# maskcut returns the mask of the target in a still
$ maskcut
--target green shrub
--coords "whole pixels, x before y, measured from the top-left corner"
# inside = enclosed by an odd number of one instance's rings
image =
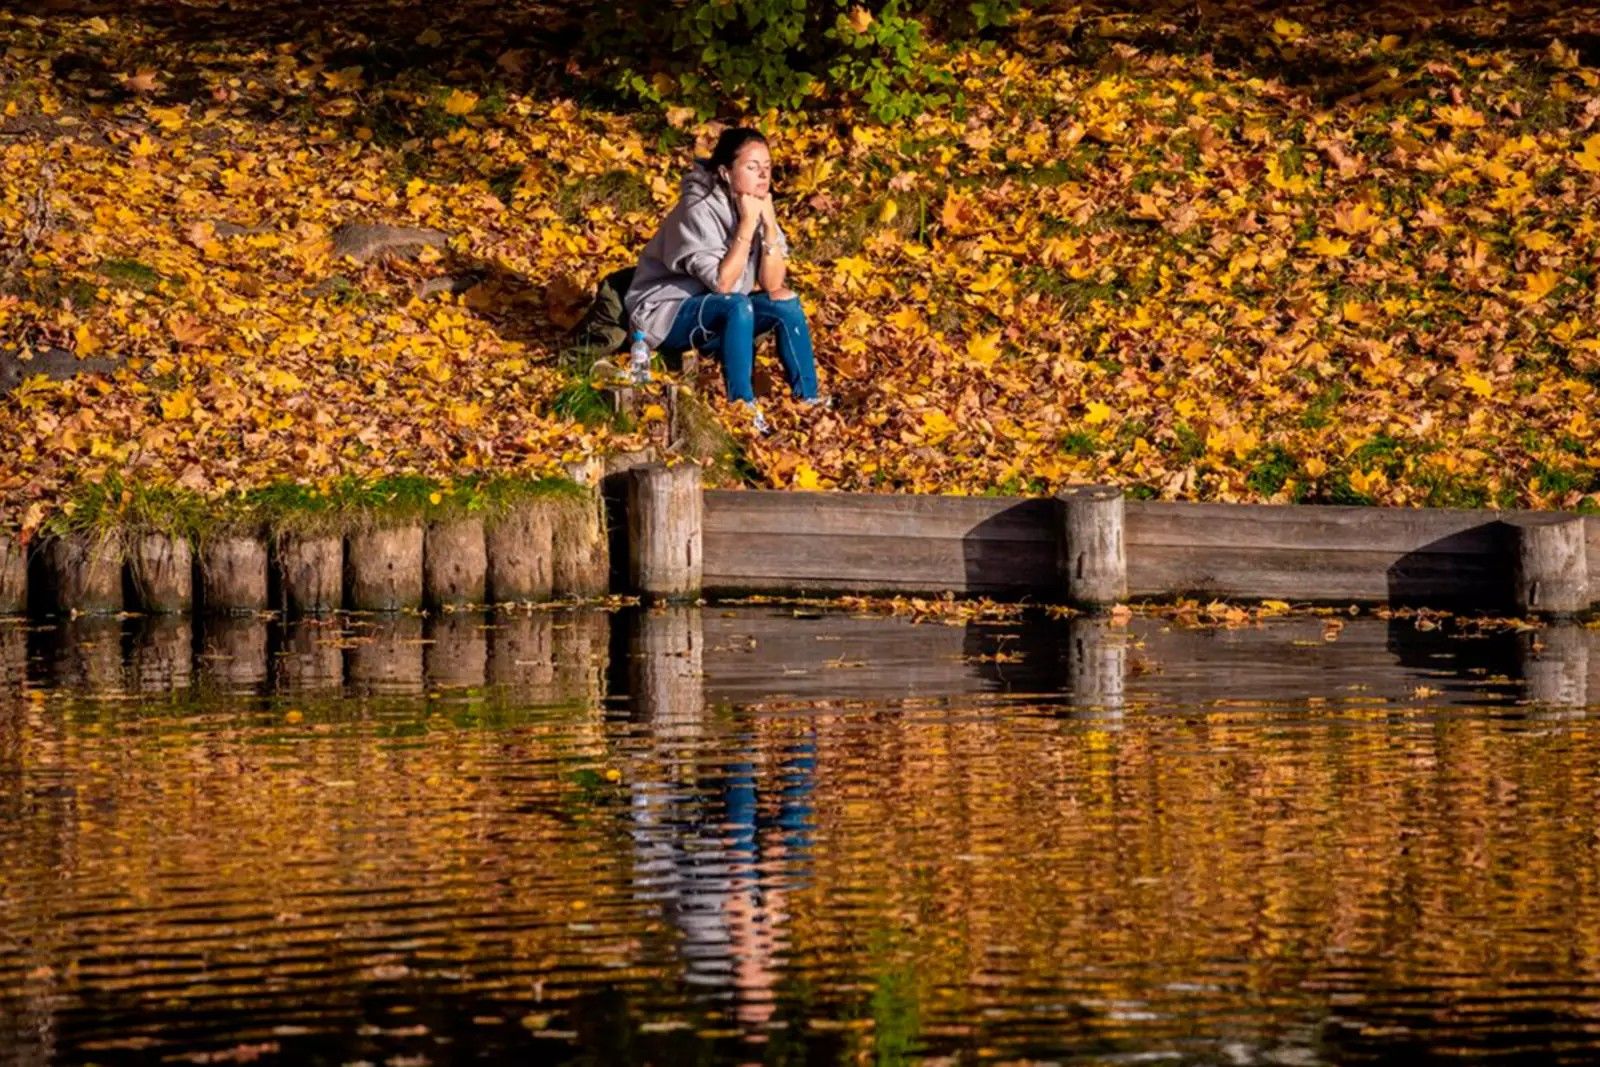
[[[772,107],[799,107],[821,82],[826,88],[859,100],[881,121],[898,121],[947,98],[954,80],[931,61],[925,26],[936,26],[951,37],[969,36],[1004,24],[1021,9],[1023,0],[867,0],[688,0],[682,4],[618,8],[608,28],[591,39],[615,61],[621,88],[649,102],[692,106],[703,115],[714,113],[721,99],[743,98],[760,111]]]

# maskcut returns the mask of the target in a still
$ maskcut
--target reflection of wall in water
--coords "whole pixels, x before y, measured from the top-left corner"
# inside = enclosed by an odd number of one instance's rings
[[[295,618],[284,627],[280,644],[275,653],[274,678],[276,691],[286,694],[327,693],[337,692],[344,684],[343,619],[327,616]]]
[[[424,670],[430,686],[449,688],[460,687],[482,687],[487,681],[488,640],[484,616],[477,612],[457,612],[432,616],[427,620]]]
[[[200,630],[199,679],[202,685],[232,692],[255,692],[264,688],[269,676],[269,622],[259,616],[228,616],[216,615],[206,619]]]
[[[26,620],[21,616],[0,617],[0,692],[7,697],[17,696],[26,683],[27,677],[28,646]]]
[[[423,618],[408,613],[366,617],[352,621],[345,663],[347,683],[352,692],[414,694],[424,691]]]
[[[193,679],[195,627],[190,617],[174,614],[145,616],[133,621],[129,657],[129,686],[135,693],[152,695],[186,689]]]

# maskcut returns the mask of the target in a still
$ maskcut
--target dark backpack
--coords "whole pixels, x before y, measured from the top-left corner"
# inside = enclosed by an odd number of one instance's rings
[[[572,341],[567,350],[576,363],[586,358],[592,360],[622,351],[629,345],[631,326],[623,301],[634,276],[635,268],[630,266],[608,274],[600,282],[593,302],[583,318],[572,331]]]

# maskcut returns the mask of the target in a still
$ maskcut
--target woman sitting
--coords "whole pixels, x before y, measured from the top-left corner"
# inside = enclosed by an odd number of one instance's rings
[[[698,160],[683,181],[679,200],[643,252],[624,303],[634,329],[642,331],[652,348],[681,351],[693,348],[721,359],[728,398],[755,406],[752,378],[755,339],[775,331],[777,352],[794,397],[809,403],[819,403],[811,335],[797,295],[784,285],[788,244],[776,221],[771,195],[771,160],[765,137],[751,128],[733,128],[722,133],[709,160]],[[753,414],[756,431],[765,432],[768,426],[758,407]]]

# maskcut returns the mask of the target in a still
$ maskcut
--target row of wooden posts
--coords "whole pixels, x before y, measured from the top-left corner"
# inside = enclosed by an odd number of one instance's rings
[[[901,517],[873,519],[883,498],[849,494],[749,494],[755,511],[731,503],[747,494],[719,492],[708,538],[707,499],[698,465],[622,457],[607,471],[593,462],[573,474],[589,495],[581,500],[533,500],[489,519],[464,515],[432,523],[355,529],[340,535],[216,536],[197,545],[162,534],[144,534],[129,544],[79,535],[56,538],[44,545],[38,570],[49,595],[33,603],[63,614],[126,610],[250,612],[281,608],[294,615],[334,610],[387,611],[601,596],[621,592],[666,601],[745,591],[850,593],[915,587],[917,537],[884,529],[869,569],[848,580],[782,577],[783,556],[728,528],[729,515],[784,515],[783,538],[810,538],[812,555],[839,550],[839,531],[824,528],[836,498],[858,520],[904,527]],[[1493,561],[1455,564],[1436,589],[1448,597],[1453,580],[1471,585],[1474,565],[1509,572],[1510,609],[1558,616],[1587,612],[1593,603],[1586,518],[1552,513],[1456,513],[1375,509],[1326,509],[1330,522],[1296,522],[1289,541],[1304,567],[1326,567],[1400,532],[1417,551],[1430,551],[1473,529],[1504,529],[1491,539]],[[1015,545],[1028,561],[1006,588],[1040,602],[1100,607],[1129,599],[1128,506],[1116,487],[1068,488],[1051,501],[996,502],[997,513],[1026,513]],[[1239,556],[1239,550],[1199,534],[1241,519],[1212,515],[1219,505],[1167,505],[1193,542],[1179,547],[1220,557]],[[23,552],[0,539],[0,612],[18,611],[29,601]],[[1150,504],[1137,504],[1138,595],[1183,595],[1188,581],[1181,576],[1153,587],[1146,571],[1159,550],[1149,545]],[[1229,595],[1263,597],[1286,595],[1266,551]],[[961,498],[909,498],[937,507],[911,524],[948,530]],[[1264,527],[1316,508],[1238,508]],[[945,574],[949,591],[971,594],[974,582]],[[1361,564],[1370,569],[1397,555],[1393,545]],[[1310,583],[1301,595],[1314,600],[1338,591]]]
[[[280,609],[297,616],[343,609],[380,612],[605,596],[612,588],[599,465],[570,472],[587,483],[584,495],[532,498],[493,516],[459,515],[437,521],[363,525],[341,532],[280,532],[270,537],[254,530],[206,536],[197,542],[161,532],[126,534],[76,533],[46,538],[30,551],[0,536],[0,613],[19,613],[30,609],[65,615],[133,611],[161,614],[195,611],[238,614]]]

